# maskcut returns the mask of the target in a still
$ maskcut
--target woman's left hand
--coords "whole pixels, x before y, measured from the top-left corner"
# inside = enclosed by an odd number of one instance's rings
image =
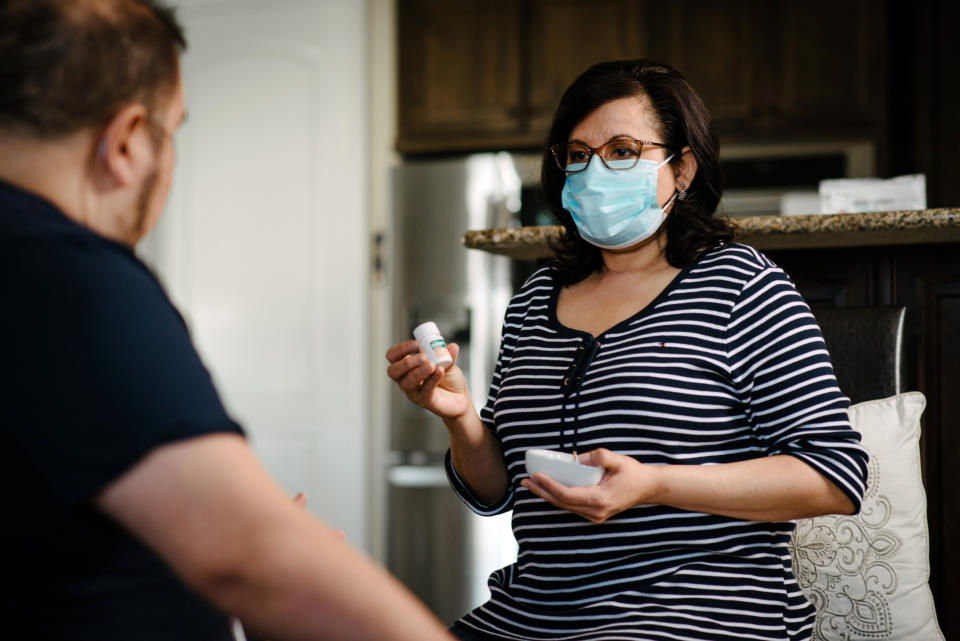
[[[604,467],[604,475],[598,485],[587,487],[569,487],[543,474],[539,474],[521,481],[522,485],[538,496],[556,506],[582,516],[594,523],[601,523],[621,512],[642,503],[649,503],[657,488],[656,466],[645,465],[632,457],[613,453],[603,447],[579,456],[579,463]]]

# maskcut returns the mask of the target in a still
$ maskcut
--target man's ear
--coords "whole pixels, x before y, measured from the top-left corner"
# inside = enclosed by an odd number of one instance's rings
[[[144,145],[149,145],[145,124],[147,116],[147,109],[142,104],[132,104],[124,107],[114,115],[105,128],[97,148],[96,163],[105,178],[115,185],[124,186],[131,184],[138,178]]]

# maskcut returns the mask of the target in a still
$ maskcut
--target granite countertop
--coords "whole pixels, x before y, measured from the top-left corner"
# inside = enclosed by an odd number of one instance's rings
[[[822,215],[782,216],[761,216],[733,218],[738,230],[738,240],[762,250],[942,243],[960,242],[960,207],[923,210]],[[535,227],[498,228],[466,232],[462,243],[467,247],[525,260],[550,257],[554,254],[549,247],[549,240],[563,233],[561,226],[540,226]]]

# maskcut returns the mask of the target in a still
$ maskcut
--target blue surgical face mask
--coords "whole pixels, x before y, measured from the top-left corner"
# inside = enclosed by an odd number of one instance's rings
[[[570,212],[581,236],[587,241],[601,248],[618,249],[632,246],[654,235],[662,225],[666,217],[664,210],[674,201],[675,193],[661,209],[657,201],[658,170],[672,159],[672,155],[661,163],[641,158],[633,168],[618,170],[610,169],[598,158],[591,158],[584,171],[567,175],[561,196],[563,207]],[[633,160],[615,160],[607,162],[613,167],[629,165]],[[578,169],[584,165],[571,165],[570,169]]]

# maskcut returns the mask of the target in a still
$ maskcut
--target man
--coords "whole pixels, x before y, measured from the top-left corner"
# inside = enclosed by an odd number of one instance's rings
[[[295,506],[250,453],[240,428],[228,417],[175,309],[131,249],[156,223],[168,195],[174,164],[173,134],[185,115],[177,52],[186,44],[172,14],[149,0],[0,0],[0,479],[7,491],[0,540],[4,552],[0,620],[5,638],[93,640],[217,640],[230,638],[228,612],[275,639],[448,639],[442,625],[393,579],[338,539],[336,533]]]

